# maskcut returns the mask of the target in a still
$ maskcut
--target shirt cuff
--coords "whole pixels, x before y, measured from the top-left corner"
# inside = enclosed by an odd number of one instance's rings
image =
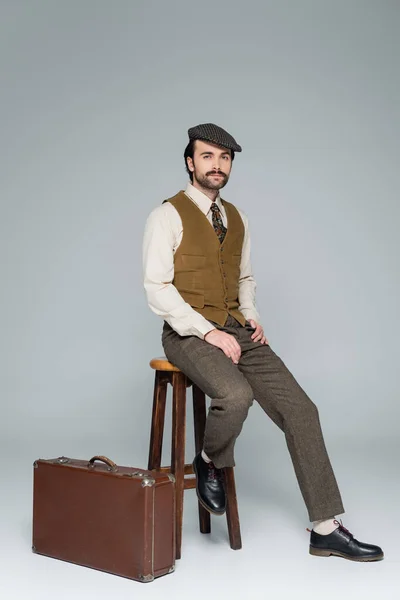
[[[243,308],[244,309],[239,308],[240,312],[242,313],[246,320],[250,320],[251,319],[255,320],[259,325],[260,323],[260,316],[256,310],[255,309]]]
[[[198,337],[202,338],[203,340],[206,334],[214,329],[216,329],[215,325],[209,323],[209,325],[203,325],[205,326],[198,329],[199,333]]]

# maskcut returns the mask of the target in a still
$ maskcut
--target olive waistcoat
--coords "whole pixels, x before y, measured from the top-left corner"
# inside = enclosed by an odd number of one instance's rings
[[[207,319],[224,326],[229,314],[244,326],[246,317],[238,310],[239,304],[238,296],[239,284],[241,255],[244,237],[244,225],[240,214],[233,204],[221,199],[227,218],[227,230],[224,240],[220,243],[213,226],[197,205],[181,191],[174,196],[165,200],[173,205],[181,217],[183,228],[183,235],[182,240],[174,255],[174,275],[173,284],[181,295],[193,308]]]

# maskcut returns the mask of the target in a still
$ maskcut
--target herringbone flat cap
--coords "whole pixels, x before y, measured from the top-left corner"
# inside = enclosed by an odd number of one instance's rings
[[[230,134],[222,128],[212,123],[205,123],[194,126],[188,129],[189,140],[193,140],[197,139],[210,142],[238,152],[242,152],[242,148]]]

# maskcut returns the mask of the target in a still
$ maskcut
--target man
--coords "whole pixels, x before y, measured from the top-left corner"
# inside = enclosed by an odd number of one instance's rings
[[[203,450],[194,458],[193,465],[197,480],[197,494],[200,501],[212,514],[222,515],[225,511],[225,494],[221,469],[234,465],[234,446],[254,398],[284,433],[300,489],[313,525],[310,535],[309,553],[320,556],[336,555],[356,561],[374,561],[384,558],[380,547],[359,542],[334,516],[344,512],[341,497],[325,446],[317,408],[300,386],[282,361],[271,348],[263,330],[255,301],[256,282],[252,274],[248,221],[244,212],[220,197],[219,190],[227,184],[236,152],[241,152],[242,148],[228,132],[213,123],[204,123],[188,129],[189,141],[184,154],[185,166],[190,179],[185,190],[166,200],[152,211],[146,222],[143,244],[144,285],[151,310],[164,319],[162,342],[166,356],[211,398],[206,424]]]

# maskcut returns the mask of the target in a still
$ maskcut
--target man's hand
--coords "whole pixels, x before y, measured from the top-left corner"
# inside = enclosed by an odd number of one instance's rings
[[[219,330],[216,328],[209,332],[204,336],[204,340],[213,345],[221,349],[227,357],[232,359],[235,364],[238,364],[241,354],[241,349],[239,344],[234,336],[225,332]]]
[[[253,328],[255,328],[255,331],[251,336],[254,342],[261,341],[262,344],[270,344],[264,334],[264,332],[262,326],[252,319],[248,319],[248,320]]]

